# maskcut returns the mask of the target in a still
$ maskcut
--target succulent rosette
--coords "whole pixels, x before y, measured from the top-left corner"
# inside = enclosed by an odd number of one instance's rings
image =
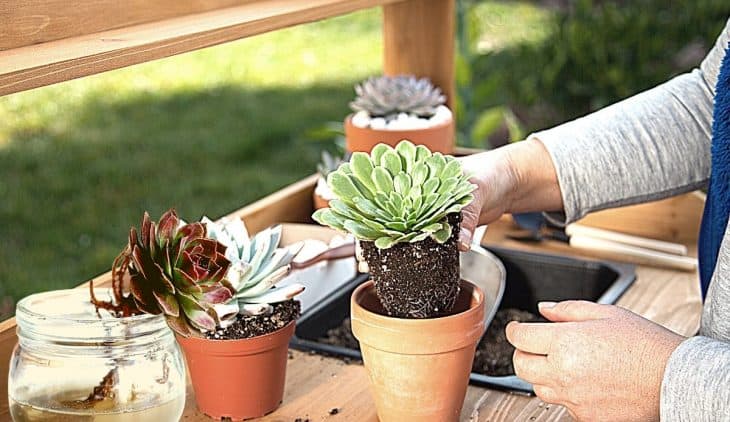
[[[408,75],[400,75],[398,76],[390,76],[372,77],[355,86],[357,97],[350,105],[353,111],[366,111],[371,117],[392,115],[400,113],[408,113],[422,117],[429,117],[436,114],[438,107],[444,105],[446,98],[439,88],[435,87],[427,78],[418,78]]]
[[[472,191],[476,188],[455,158],[437,153],[431,153],[426,147],[403,140],[394,148],[384,144],[377,144],[369,155],[360,151],[353,153],[350,162],[341,165],[338,170],[329,174],[327,181],[336,198],[330,201],[329,208],[317,210],[312,216],[315,221],[341,231],[351,233],[359,240],[374,241],[377,248],[387,249],[399,243],[416,243],[430,237],[441,245],[451,237],[452,227],[447,220],[448,215],[457,213],[473,200]]]
[[[226,246],[225,257],[232,263],[224,279],[234,288],[234,295],[228,303],[215,306],[220,318],[224,322],[233,311],[246,315],[258,315],[271,312],[272,304],[282,302],[293,298],[304,290],[304,286],[296,283],[281,287],[275,285],[289,274],[291,262],[298,252],[299,248],[279,247],[282,231],[279,225],[268,228],[250,237],[243,221],[239,219],[224,219],[217,223],[204,216],[201,222],[206,225],[210,237]]]
[[[207,236],[206,226],[201,222],[186,224],[180,220],[174,210],[169,210],[160,219],[158,225],[151,221],[148,213],[144,213],[140,233],[133,226],[130,231],[128,244],[115,260],[112,267],[112,285],[114,300],[109,302],[97,300],[91,283],[91,301],[99,308],[105,309],[119,316],[127,316],[141,313],[164,314],[170,326],[181,335],[191,335],[190,325],[200,331],[214,330],[221,322],[219,314],[215,309],[216,305],[227,303],[233,297],[235,290],[229,281],[224,278],[230,266],[230,261],[225,257],[226,246]],[[128,293],[123,288],[126,281]]]

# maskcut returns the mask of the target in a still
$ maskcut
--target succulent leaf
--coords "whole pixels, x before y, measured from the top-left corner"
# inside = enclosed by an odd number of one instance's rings
[[[293,248],[279,247],[283,229],[279,225],[263,230],[250,239],[242,219],[222,220],[219,224],[204,218],[205,225],[213,232],[219,233],[221,239],[229,239],[233,243],[225,244],[227,251],[240,251],[239,256],[233,256],[231,268],[225,276],[224,282],[229,282],[234,288],[233,296],[226,301],[225,305],[212,308],[220,320],[228,319],[234,306],[242,315],[257,315],[269,313],[274,309],[269,304],[293,298],[305,288],[300,285],[294,290],[288,286],[282,289],[276,289],[276,284],[289,274],[291,262],[301,248]],[[339,226],[344,230],[344,224],[347,220],[329,208],[320,209],[313,217],[324,224]],[[340,176],[350,181],[348,174],[340,174],[334,177],[336,181]],[[346,209],[344,202],[333,199]],[[331,172],[330,177],[335,175]]]
[[[446,221],[447,214],[460,212],[463,207],[473,200],[471,193],[476,187],[468,181],[457,159],[437,153],[432,154],[427,148],[403,140],[394,149],[382,143],[374,147],[369,157],[363,153],[355,153],[348,169],[353,173],[347,174],[342,167],[329,175],[328,182],[336,197],[330,201],[330,208],[316,211],[313,216],[316,221],[342,231],[350,232],[360,239],[374,241],[378,248],[388,248],[398,243],[421,241],[429,237],[440,243],[446,242],[452,232],[452,228]],[[370,198],[361,192],[367,187]]]

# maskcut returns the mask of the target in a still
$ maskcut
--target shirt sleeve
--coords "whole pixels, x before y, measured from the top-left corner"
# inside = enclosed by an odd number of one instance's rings
[[[730,344],[722,341],[703,336],[696,336],[685,340],[671,355],[666,367],[661,390],[660,412],[662,421],[716,421],[730,416]]]
[[[730,38],[730,20],[715,45],[698,68],[689,73],[678,76],[663,84],[586,116],[529,136],[543,142],[551,157],[556,170],[564,207],[564,219],[568,222],[577,220],[589,212],[658,199],[704,187],[709,177],[711,132],[714,90],[720,65]]]

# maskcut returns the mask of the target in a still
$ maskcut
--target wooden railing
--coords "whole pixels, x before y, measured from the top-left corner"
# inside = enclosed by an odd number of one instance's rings
[[[213,0],[199,1],[159,0],[0,0],[0,95],[5,95],[166,57],[303,23],[315,21],[375,6],[383,6],[384,73],[389,74],[407,73],[429,78],[445,92],[450,102],[454,91],[454,24],[455,0]],[[307,222],[311,211],[311,195],[314,179],[308,178],[232,214],[244,218],[253,231],[277,222]],[[0,420],[9,419],[6,382],[10,355],[16,340],[14,318],[0,323]],[[103,274],[95,279],[101,283],[108,282],[109,274]]]

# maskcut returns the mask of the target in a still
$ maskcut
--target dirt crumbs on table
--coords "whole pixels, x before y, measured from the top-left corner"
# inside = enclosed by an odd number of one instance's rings
[[[290,322],[297,319],[300,314],[300,302],[295,300],[289,300],[284,302],[273,304],[273,310],[270,314],[253,316],[237,315],[235,322],[226,328],[219,329],[205,334],[208,339],[219,339],[226,340],[250,338],[271,333],[285,326]]]
[[[472,370],[474,372],[494,376],[499,376],[514,375],[514,370],[512,362],[512,358],[515,348],[506,340],[505,328],[509,322],[513,321],[526,322],[546,321],[543,318],[530,312],[511,308],[507,308],[497,312],[485,335],[481,340],[477,347]]]
[[[318,342],[331,345],[344,347],[346,348],[358,350],[359,348],[359,343],[352,333],[350,318],[345,318],[341,324],[328,330],[324,336],[318,339]]]
[[[296,422],[310,422],[310,419],[308,418],[297,418],[293,421]]]
[[[333,408],[329,411],[329,415],[337,415],[339,413],[339,409],[337,408]]]

